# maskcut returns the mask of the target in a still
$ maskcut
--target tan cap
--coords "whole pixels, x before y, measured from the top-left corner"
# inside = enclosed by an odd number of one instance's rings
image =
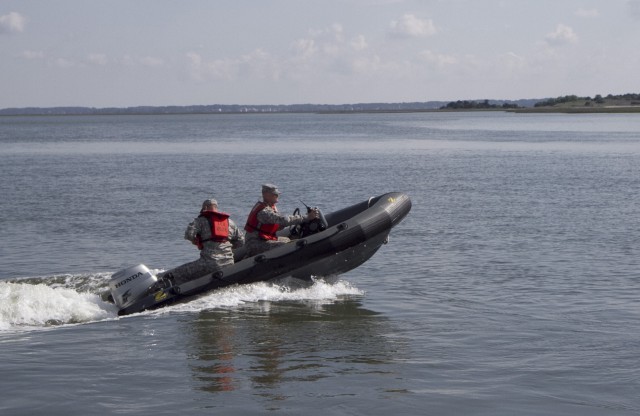
[[[218,205],[217,200],[213,199],[207,199],[203,202],[202,207],[203,210],[206,206],[216,206]]]
[[[277,186],[273,184],[268,183],[262,185],[262,192],[264,192],[271,193],[276,195],[280,195],[280,191],[278,190]]]

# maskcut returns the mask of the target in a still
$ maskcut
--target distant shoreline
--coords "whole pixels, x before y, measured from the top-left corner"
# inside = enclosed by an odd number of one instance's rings
[[[364,110],[342,111],[337,110],[317,111],[290,111],[268,112],[177,112],[111,112],[89,113],[28,113],[23,114],[15,113],[0,113],[0,117],[77,117],[100,116],[151,116],[174,115],[178,116],[197,115],[207,115],[211,116],[230,115],[262,115],[293,114],[343,115],[354,114],[398,114],[421,113],[468,113],[491,112],[499,112],[525,114],[633,114],[640,113],[640,107],[587,108],[539,108],[529,108],[507,109],[498,108],[494,109],[458,109],[454,110],[448,109],[394,110]]]
[[[9,114],[0,113],[0,117],[79,117],[102,116],[166,116],[171,115],[178,116],[201,115],[213,116],[234,115],[242,116],[245,115],[266,115],[264,116],[283,114],[310,114],[327,115],[334,114],[338,115],[359,114],[383,114],[424,113],[455,112],[450,110],[430,109],[422,110],[365,110],[343,111],[336,110],[320,111],[290,111],[268,112],[177,112],[173,113],[169,112],[111,112],[89,113],[39,113],[19,114],[15,113]],[[457,112],[464,111],[488,111],[486,110],[460,110]],[[503,110],[490,110],[493,111],[505,111]]]
[[[0,116],[59,116],[138,115],[209,115],[250,114],[345,114],[422,113],[477,112],[496,111],[526,114],[547,113],[582,114],[615,113],[640,113],[640,103],[631,103],[611,102],[594,105],[584,105],[584,101],[566,103],[559,105],[536,105],[541,100],[533,99],[506,101],[494,100],[454,102],[449,103],[438,101],[406,103],[374,103],[331,105],[309,104],[279,105],[206,105],[184,106],[144,106],[120,108],[115,107],[105,108],[81,107],[48,107],[10,108],[0,109]],[[452,108],[451,104],[463,104]]]
[[[0,109],[0,115],[129,115],[202,114],[267,114],[290,113],[348,113],[405,112],[420,112],[437,110],[446,105],[446,101],[429,101],[427,102],[378,103],[336,104],[299,104],[277,105],[255,105],[225,104],[179,106],[158,106],[112,107],[100,108],[76,106],[8,108]],[[532,100],[500,101],[489,101],[493,103],[498,104],[508,103],[518,107],[533,106],[539,99]]]

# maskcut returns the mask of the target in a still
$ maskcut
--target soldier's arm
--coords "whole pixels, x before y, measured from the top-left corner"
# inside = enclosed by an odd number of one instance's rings
[[[278,224],[282,227],[293,225],[298,225],[304,221],[304,217],[297,215],[282,215],[276,212],[269,207],[267,207],[258,213],[257,217],[259,222],[266,224]]]

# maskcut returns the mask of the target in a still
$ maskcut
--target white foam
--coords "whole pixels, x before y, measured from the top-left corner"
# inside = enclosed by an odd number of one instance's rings
[[[43,328],[59,325],[85,323],[118,318],[116,305],[103,301],[97,293],[105,289],[109,274],[100,272],[99,274],[54,276],[49,278],[41,277],[20,279],[12,281],[0,281],[0,331]],[[144,314],[161,314],[173,312],[195,312],[208,309],[237,307],[248,303],[290,301],[298,301],[317,306],[333,302],[345,296],[364,295],[362,291],[345,281],[329,282],[319,279],[307,283],[296,279],[283,279],[273,282],[261,282],[245,285],[237,285],[218,290],[195,298],[191,301],[143,313]],[[266,303],[260,306],[268,307]]]
[[[323,280],[316,280],[310,285],[296,287],[295,279],[280,281],[279,283],[261,282],[245,285],[239,285],[225,288],[211,293],[184,304],[179,304],[166,308],[158,310],[159,313],[176,312],[174,311],[187,312],[199,311],[205,309],[226,308],[240,306],[247,303],[289,301],[312,302],[318,305],[335,301],[344,296],[362,295],[365,293],[344,280],[333,283],[328,283]]]
[[[44,327],[53,325],[81,323],[117,317],[117,309],[114,305],[104,302],[98,295],[89,293],[80,293],[70,288],[58,287],[52,287],[45,284],[35,284],[4,282],[0,282],[0,330],[15,328]]]

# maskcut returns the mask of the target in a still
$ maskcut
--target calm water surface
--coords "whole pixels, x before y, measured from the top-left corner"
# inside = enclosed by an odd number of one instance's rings
[[[640,115],[522,115],[494,112],[397,114],[42,117],[0,117],[0,415],[172,414],[453,415],[633,415],[640,413],[640,289],[640,207]],[[181,235],[204,199],[212,196],[242,224],[266,181],[277,183],[284,192],[279,205],[287,213],[307,202],[328,212],[389,191],[406,191],[414,201],[411,213],[392,233],[390,241],[366,264],[340,277],[308,284],[290,280],[228,288],[178,306],[122,318],[101,297],[113,272],[140,262],[160,271],[197,258],[197,252]]]

